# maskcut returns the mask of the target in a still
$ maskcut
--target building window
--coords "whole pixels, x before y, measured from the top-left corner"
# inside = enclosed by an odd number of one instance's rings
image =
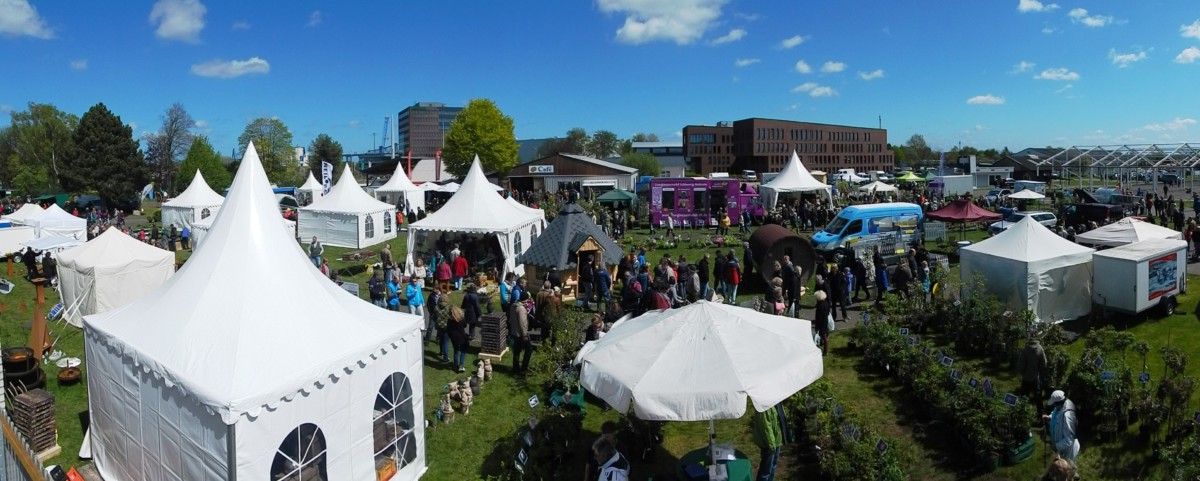
[[[392,213],[385,211],[383,219],[383,232],[385,235],[392,233],[392,222],[393,224]]]
[[[205,219],[211,216],[211,212],[209,208],[203,208],[200,213],[200,220]]]
[[[324,436],[319,427],[314,424],[308,423],[301,425],[290,433],[285,438],[278,449],[272,464],[269,479],[277,481],[323,481],[328,479],[326,463],[326,442]]]
[[[373,424],[373,434],[375,458],[375,467],[378,475],[401,470],[416,460],[418,450],[414,431],[415,421],[413,390],[407,376],[402,373],[396,372],[388,376],[383,382],[375,400]]]
[[[368,215],[365,219],[364,228],[365,237],[369,239],[374,237],[374,221],[372,217]]]

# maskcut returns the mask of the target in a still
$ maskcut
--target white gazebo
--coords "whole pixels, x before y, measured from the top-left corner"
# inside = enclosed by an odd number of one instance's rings
[[[778,201],[780,193],[813,192],[823,191],[831,199],[832,194],[829,186],[815,179],[802,164],[797,153],[794,151],[789,162],[778,175],[769,182],[761,185],[758,190],[764,202],[764,206],[768,209],[773,209]]]
[[[501,274],[512,272],[523,273],[524,268],[515,264],[516,256],[528,249],[536,232],[540,231],[545,222],[544,213],[538,209],[520,208],[508,202],[496,192],[495,186],[486,179],[477,156],[460,188],[440,209],[409,226],[406,269],[411,269],[416,256],[427,257],[435,247],[440,238],[457,234],[464,236],[479,237],[496,236],[503,259]],[[468,259],[477,265],[482,259],[474,258]]]
[[[174,225],[180,230],[184,227],[190,227],[194,222],[208,217],[217,213],[224,201],[224,197],[217,193],[207,184],[199,170],[198,169],[191,183],[180,195],[162,204],[162,222],[163,226]]]
[[[297,188],[297,198],[302,207],[314,202],[322,196],[324,192],[324,187],[322,183],[316,180],[310,169],[307,179],[301,186]]]
[[[1076,235],[1075,239],[1077,243],[1088,245],[1113,247],[1126,245],[1148,239],[1182,239],[1182,234],[1170,228],[1149,223],[1133,217],[1127,217],[1116,222],[1102,226],[1096,229]],[[1033,191],[1024,189],[1021,193]]]
[[[394,173],[388,181],[374,190],[375,197],[381,201],[396,206],[400,206],[402,197],[405,207],[404,213],[411,211],[415,212],[419,209],[425,209],[425,191],[413,184],[403,169],[402,164],[398,162]]]
[[[1069,241],[1055,234],[1028,215],[998,235],[983,241],[960,249],[960,275],[965,286],[969,286],[976,275],[982,277],[986,292],[994,295],[1014,308],[1032,310],[1039,320],[1051,322],[1078,318],[1090,313],[1092,305],[1092,257],[1094,250]]]
[[[105,312],[127,304],[158,288],[175,273],[175,254],[132,238],[115,228],[110,228],[97,237],[80,246],[69,249],[58,254],[59,289],[65,309],[63,317],[72,325],[81,328],[83,316]]]
[[[83,318],[88,376],[91,450],[98,473],[107,481],[158,480],[377,480],[394,471],[391,481],[418,480],[425,470],[421,317],[381,309],[343,290],[313,267],[296,243],[279,229],[274,217],[279,215],[265,172],[251,144],[206,243],[213,247],[201,249],[163,287],[122,308]]]
[[[52,204],[39,215],[28,219],[29,225],[34,226],[36,238],[53,237],[65,237],[83,241],[87,241],[87,220],[68,213],[56,204]]]
[[[3,216],[0,220],[7,220],[15,224],[24,225],[31,225],[31,220],[41,215],[45,210],[35,203],[25,203],[13,213]]]
[[[894,192],[898,190],[898,188],[881,181],[875,181],[858,188],[860,191],[872,193],[879,192]]]
[[[396,238],[398,229],[396,225],[395,207],[373,198],[359,186],[347,164],[341,176],[329,193],[307,206],[300,208],[298,221],[300,238],[306,240],[314,236],[326,245],[360,249]]]

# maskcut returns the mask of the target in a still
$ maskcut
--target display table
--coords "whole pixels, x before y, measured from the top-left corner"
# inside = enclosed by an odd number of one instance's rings
[[[731,461],[717,461],[726,466],[729,481],[753,481],[753,468],[746,454],[739,450],[735,450],[735,459]],[[689,481],[699,479],[707,479],[707,475],[702,478],[688,478],[686,468],[690,465],[698,465],[707,466],[710,452],[708,446],[686,453],[679,461],[676,472],[677,478]]]

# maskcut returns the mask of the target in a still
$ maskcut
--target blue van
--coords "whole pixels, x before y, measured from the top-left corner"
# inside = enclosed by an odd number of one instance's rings
[[[923,212],[920,206],[910,203],[881,203],[850,206],[845,208],[822,230],[813,235],[812,242],[817,251],[829,251],[873,237],[898,234],[905,238],[913,236],[919,232],[923,222]]]

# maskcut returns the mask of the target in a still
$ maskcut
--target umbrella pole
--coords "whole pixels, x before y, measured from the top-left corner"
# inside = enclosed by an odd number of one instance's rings
[[[710,465],[716,465],[715,450],[715,424],[714,420],[709,419],[709,449]]]

